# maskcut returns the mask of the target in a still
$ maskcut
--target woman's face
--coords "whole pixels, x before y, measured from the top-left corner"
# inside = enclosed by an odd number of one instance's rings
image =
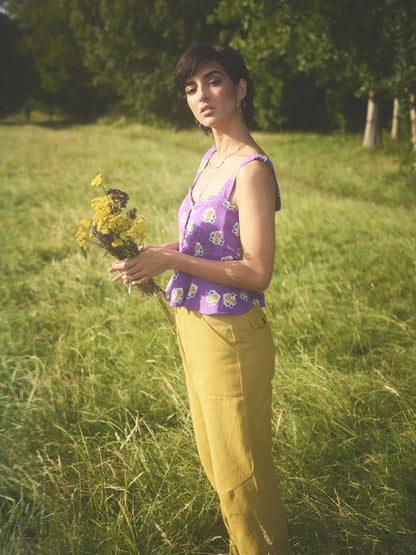
[[[188,105],[196,119],[203,125],[207,127],[214,128],[218,126],[222,126],[235,117],[241,117],[241,113],[238,108],[237,104],[237,100],[244,98],[246,91],[246,81],[242,79],[236,86],[219,62],[210,62],[205,65],[193,76],[185,83],[185,93]]]

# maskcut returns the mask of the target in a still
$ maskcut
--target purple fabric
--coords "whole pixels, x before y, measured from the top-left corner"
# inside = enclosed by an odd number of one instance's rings
[[[193,202],[192,189],[216,148],[215,144],[204,156],[195,177],[194,182],[179,209],[178,217],[179,227],[179,251],[194,256],[199,256],[207,259],[224,261],[242,259],[242,251],[240,238],[238,208],[229,201],[236,177],[240,168],[254,159],[262,160],[268,164],[274,173],[273,165],[267,156],[260,154],[251,155],[242,162],[237,170],[227,181],[219,194]],[[171,306],[178,307],[182,306],[206,314],[219,314],[238,315],[249,311],[254,303],[265,307],[264,294],[258,291],[248,291],[215,283],[180,272],[174,272],[166,290]],[[279,188],[276,180],[277,193],[276,210],[281,208]]]

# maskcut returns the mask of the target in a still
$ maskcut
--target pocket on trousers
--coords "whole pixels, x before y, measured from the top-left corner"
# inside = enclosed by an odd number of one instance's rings
[[[248,316],[248,320],[250,324],[253,328],[260,328],[266,326],[268,322],[266,317],[265,314],[260,310],[262,309],[258,309],[256,310],[252,310],[250,311]]]
[[[216,491],[220,494],[226,494],[237,488],[253,473],[252,448],[252,442],[249,424],[247,420],[247,410],[246,401],[242,396],[237,397],[206,397],[201,399],[201,404],[204,416],[215,482]]]

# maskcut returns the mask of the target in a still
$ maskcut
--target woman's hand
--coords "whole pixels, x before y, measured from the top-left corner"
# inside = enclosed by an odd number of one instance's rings
[[[152,278],[162,273],[169,268],[168,262],[169,256],[169,251],[176,250],[178,244],[170,244],[161,246],[149,245],[139,247],[139,255],[130,259],[114,262],[108,273],[119,272],[119,274],[111,280],[115,282],[122,280],[125,285],[136,284],[142,284],[148,281]]]

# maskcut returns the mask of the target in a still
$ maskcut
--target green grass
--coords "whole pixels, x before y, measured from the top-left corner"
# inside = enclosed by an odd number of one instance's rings
[[[196,132],[173,132],[132,125],[106,125],[63,127],[4,125],[0,128],[0,242],[2,269],[0,283],[0,552],[6,554],[212,554],[226,551],[226,537],[216,498],[200,467],[194,443],[180,358],[174,338],[155,302],[113,284],[106,271],[111,261],[92,248],[83,252],[74,242],[78,219],[90,216],[90,179],[102,171],[108,184],[129,191],[132,205],[146,218],[149,243],[176,239],[176,211],[210,140]],[[399,163],[387,148],[370,152],[360,149],[361,138],[297,134],[255,135],[275,163],[282,191],[283,210],[277,217],[278,243],[275,277],[267,293],[268,311],[278,351],[273,403],[274,436],[273,453],[288,514],[292,551],[297,554],[410,554],[416,551],[415,404],[415,314],[416,180],[401,170]],[[165,286],[168,274],[158,279]]]

